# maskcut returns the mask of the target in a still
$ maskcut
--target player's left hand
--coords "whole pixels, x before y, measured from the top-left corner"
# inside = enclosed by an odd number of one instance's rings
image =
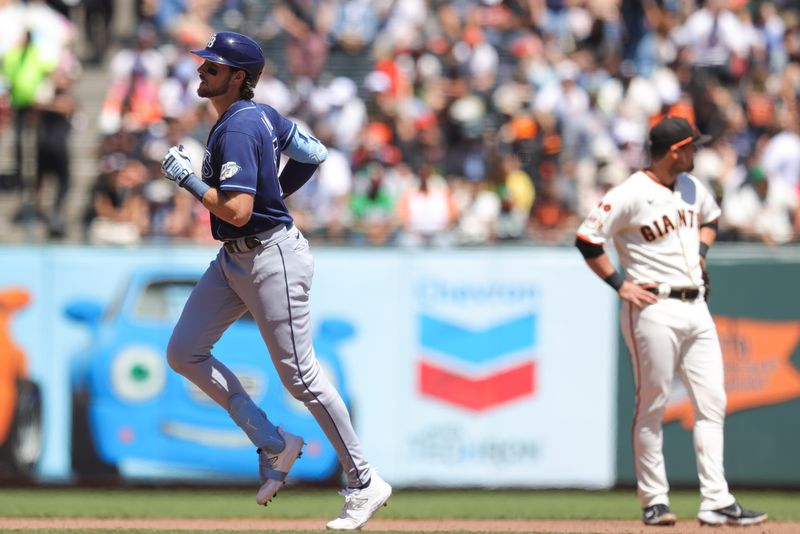
[[[711,288],[709,275],[707,269],[703,266],[702,273],[702,277],[704,285],[704,298],[707,303],[710,298]]]
[[[182,145],[170,147],[162,163],[162,171],[167,179],[175,182],[179,185],[182,185],[189,175],[193,174],[193,170],[189,154]]]

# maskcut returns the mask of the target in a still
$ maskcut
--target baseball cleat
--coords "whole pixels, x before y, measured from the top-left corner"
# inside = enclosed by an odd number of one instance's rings
[[[277,431],[284,440],[285,446],[280,453],[270,453],[264,450],[258,449],[259,461],[259,473],[262,484],[257,493],[256,500],[259,505],[266,506],[276,495],[279,490],[285,483],[286,477],[293,464],[302,454],[302,448],[305,444],[302,438],[285,431],[279,427]]]
[[[327,523],[327,529],[343,531],[348,530],[360,530],[379,508],[386,506],[388,500],[392,493],[392,487],[373,471],[368,487],[359,489],[347,488],[339,492],[345,499],[345,504],[339,517]]]
[[[735,502],[726,507],[715,510],[707,511],[700,511],[697,516],[701,525],[726,525],[743,526],[759,524],[767,520],[768,517],[766,513],[749,510]]]
[[[664,526],[671,526],[675,524],[677,520],[677,516],[671,512],[668,506],[664,504],[656,504],[644,508],[643,513],[642,520],[645,525]]]

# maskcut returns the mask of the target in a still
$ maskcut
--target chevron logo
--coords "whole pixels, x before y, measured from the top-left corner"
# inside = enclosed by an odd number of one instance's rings
[[[425,395],[443,400],[449,403],[477,411],[488,409],[529,394],[533,394],[535,390],[535,362],[528,362],[510,369],[504,370],[483,378],[475,379],[460,375],[450,371],[422,361],[419,367],[419,378],[421,392]]]
[[[423,314],[419,319],[421,359],[418,366],[418,376],[419,390],[423,395],[471,410],[482,411],[535,393],[536,367],[533,354],[536,344],[536,317],[530,313],[483,329],[472,329]]]
[[[486,364],[502,356],[523,350],[529,350],[535,343],[535,315],[527,315],[481,330],[473,330],[425,315],[420,316],[420,341],[424,350],[449,355],[465,362],[476,364]]]

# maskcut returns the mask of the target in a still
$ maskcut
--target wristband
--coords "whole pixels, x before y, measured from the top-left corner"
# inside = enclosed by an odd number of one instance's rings
[[[193,173],[187,176],[179,185],[188,191],[199,200],[202,202],[203,196],[211,187],[200,179]]]
[[[610,286],[617,292],[624,282],[624,278],[616,271],[614,272],[602,280]]]
[[[701,241],[699,247],[699,254],[704,258],[705,258],[709,250],[710,246],[706,243]]]

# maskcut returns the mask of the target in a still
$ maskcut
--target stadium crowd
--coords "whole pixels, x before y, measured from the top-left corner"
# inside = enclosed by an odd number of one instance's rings
[[[80,60],[105,66],[110,78],[97,125],[99,176],[86,204],[85,239],[98,243],[130,243],[156,239],[208,241],[207,211],[160,176],[160,162],[168,147],[182,142],[200,171],[205,137],[215,120],[212,109],[196,96],[198,58],[188,52],[203,46],[214,31],[231,30],[249,34],[261,42],[269,59],[256,90],[255,100],[269,104],[310,130],[331,148],[329,158],[312,181],[288,200],[298,224],[311,239],[334,243],[382,245],[472,245],[511,241],[558,244],[571,242],[578,222],[605,191],[647,163],[646,138],[649,125],[665,114],[684,116],[715,140],[697,153],[694,173],[712,189],[723,208],[720,239],[784,244],[800,237],[800,9],[787,0],[276,0],[142,0],[135,3],[137,28],[130,42],[115,46],[109,28],[112,2],[95,2],[82,22],[92,52]],[[17,135],[38,116],[37,177],[30,193],[34,207],[49,214],[51,237],[61,236],[64,222],[59,207],[69,185],[69,157],[64,148],[78,96],[69,89],[82,70],[74,51],[77,30],[62,2],[0,0],[0,20],[33,9],[52,11],[48,28],[19,25],[20,31],[0,33],[0,135]],[[37,192],[46,175],[56,175],[60,184],[53,208],[40,209]],[[0,185],[7,190],[22,187],[19,168]]]

